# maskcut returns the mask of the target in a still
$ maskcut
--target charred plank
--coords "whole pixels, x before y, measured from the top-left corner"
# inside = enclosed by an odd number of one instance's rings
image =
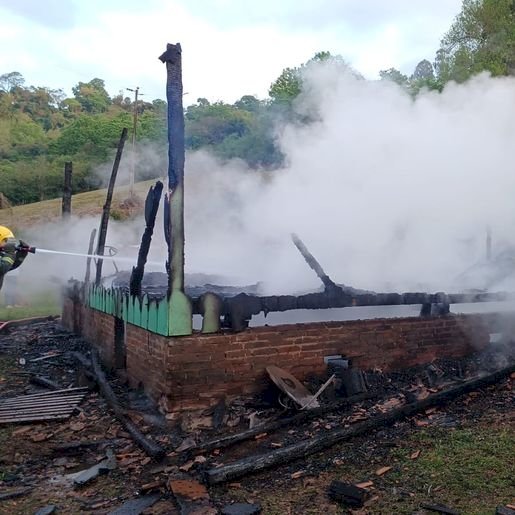
[[[157,181],[155,185],[151,187],[147,195],[145,206],[145,216],[146,226],[142,238],[136,267],[133,267],[130,279],[130,295],[140,296],[142,292],[141,289],[141,284],[148,255],[151,243],[157,214],[163,188],[163,182]]]
[[[121,158],[128,131],[127,128],[123,128],[120,137],[109,183],[107,191],[106,200],[103,209],[101,220],[96,254],[100,256],[104,255],[105,246],[109,217],[111,206],[115,183]],[[99,285],[101,281],[103,260],[99,259],[96,268],[96,284]]]
[[[138,445],[151,457],[161,457],[166,453],[162,447],[146,438],[139,430],[132,421],[127,418],[124,411],[118,402],[117,398],[107,380],[99,362],[97,350],[93,349],[91,353],[91,360],[93,372],[100,389],[106,401],[117,418]]]
[[[396,421],[413,415],[431,406],[445,403],[459,396],[485,386],[497,383],[515,371],[515,363],[511,365],[488,375],[470,380],[444,391],[429,396],[422,400],[411,403],[383,414],[372,417],[365,421],[348,428],[337,429],[296,443],[267,453],[251,456],[220,467],[211,469],[206,472],[206,478],[210,484],[216,484],[298,459],[330,447],[337,443],[370,431],[378,427],[390,425]]]
[[[208,441],[200,444],[194,448],[188,447],[185,451],[202,453],[218,449],[230,447],[244,441],[254,438],[257,434],[268,433],[286,427],[299,424],[325,414],[337,411],[345,407],[353,404],[373,397],[375,395],[368,393],[364,393],[341,401],[317,408],[300,412],[296,415],[280,418],[264,424],[260,424],[254,428],[241,432]]]

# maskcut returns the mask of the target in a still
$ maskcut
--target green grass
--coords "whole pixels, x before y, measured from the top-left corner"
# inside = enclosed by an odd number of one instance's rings
[[[368,480],[374,481],[373,496],[377,496],[367,508],[369,514],[411,514],[419,510],[422,503],[445,504],[467,515],[491,515],[497,506],[515,502],[515,429],[492,424],[492,427],[471,426],[464,429],[451,429],[433,428],[413,433],[389,452],[373,462],[365,460],[361,463],[343,458],[342,464],[321,473],[319,477],[287,481],[284,485],[271,488],[270,482],[262,490],[255,481],[248,488],[229,490],[230,500],[239,501],[259,500],[263,507],[263,515],[277,515],[287,513],[325,514],[348,513],[342,507],[330,502],[326,493],[329,483],[334,479],[356,483]],[[391,470],[381,477],[376,477],[375,472],[380,466],[392,466]],[[421,451],[417,460],[409,457],[417,450]],[[340,452],[345,457],[345,445]]]
[[[31,297],[29,302],[21,306],[6,307],[4,300],[0,298],[0,321],[16,320],[18,319],[42,316],[59,315],[62,308],[61,301],[57,292],[53,291],[49,291],[40,293]]]
[[[17,206],[0,210],[0,225],[5,225],[12,229],[16,233],[19,229],[43,222],[58,220],[61,218],[62,198],[57,198],[40,202]],[[78,194],[72,197],[72,214],[76,216],[84,216],[97,215],[101,214],[103,205],[106,197],[106,189],[92,191]],[[113,212],[116,216],[118,204],[129,196],[129,186],[123,186],[115,189],[112,207]],[[141,182],[134,185],[136,195],[143,199],[146,197],[149,187],[155,183],[155,179],[149,181]]]
[[[395,453],[399,463],[395,470],[387,479],[391,485],[407,482],[413,490],[415,502],[409,502],[405,510],[397,513],[410,513],[416,502],[434,499],[447,504],[470,515],[492,514],[497,505],[513,502],[515,495],[515,431],[511,428],[493,427],[474,427],[452,430],[437,428],[412,435],[409,446]],[[418,460],[412,460],[408,457],[417,448],[422,451]]]

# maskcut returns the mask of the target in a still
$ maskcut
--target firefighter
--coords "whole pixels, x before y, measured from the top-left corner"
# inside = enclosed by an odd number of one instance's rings
[[[18,268],[22,263],[26,257],[29,251],[29,246],[21,240],[16,240],[11,230],[4,226],[0,226],[0,291],[2,287],[5,274]]]

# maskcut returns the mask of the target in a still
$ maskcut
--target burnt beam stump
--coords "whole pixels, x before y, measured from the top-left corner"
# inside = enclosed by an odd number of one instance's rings
[[[335,480],[330,485],[328,491],[328,495],[330,499],[346,506],[354,508],[362,507],[370,495],[367,490],[356,486],[350,483],[346,483]]]

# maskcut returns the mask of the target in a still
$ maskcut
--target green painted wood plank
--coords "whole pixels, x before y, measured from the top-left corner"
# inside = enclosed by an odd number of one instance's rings
[[[134,306],[133,299],[129,296],[127,300],[127,305],[128,309],[127,314],[127,322],[132,323],[133,323],[134,319]]]
[[[138,297],[134,296],[133,298],[132,296],[133,312],[133,321],[132,323],[137,326],[141,326],[141,303]]]
[[[155,333],[158,333],[158,307],[157,302],[154,300],[148,303],[147,329]]]
[[[142,296],[141,305],[141,317],[140,326],[145,329],[148,329],[149,304],[149,300],[147,295]]]
[[[156,332],[163,335],[168,336],[168,323],[169,317],[168,319],[169,312],[168,301],[165,297],[158,302],[157,311],[157,323]]]

